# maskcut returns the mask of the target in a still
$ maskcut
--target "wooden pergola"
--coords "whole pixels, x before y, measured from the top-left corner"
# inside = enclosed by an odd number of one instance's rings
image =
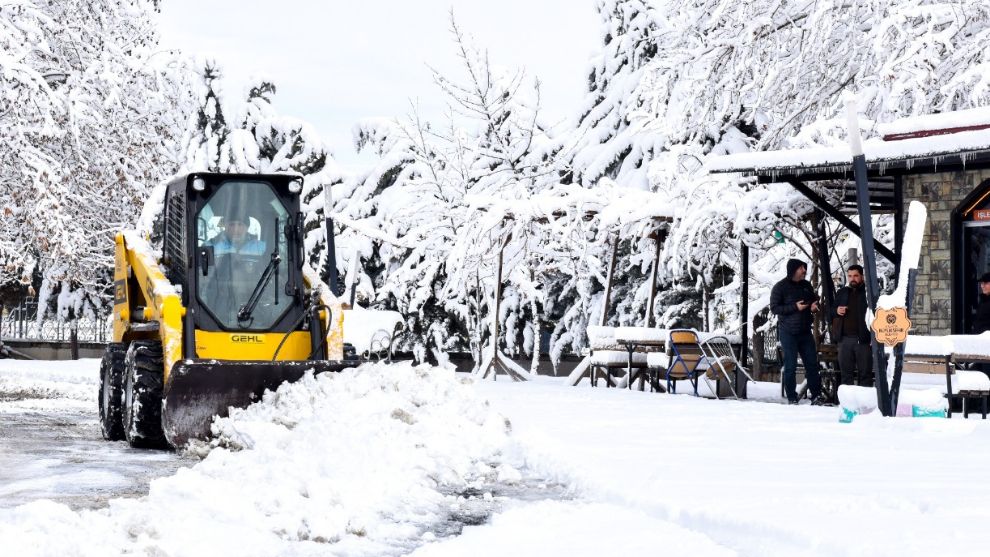
[[[909,176],[990,169],[990,125],[968,127],[964,129],[930,129],[918,132],[893,134],[865,142],[869,210],[873,215],[892,214],[894,222],[894,244],[891,248],[874,239],[876,253],[893,263],[898,275],[904,238],[905,180]],[[859,202],[852,159],[846,147],[751,153],[724,156],[713,159],[706,167],[711,174],[734,174],[754,179],[757,184],[788,184],[814,205],[821,214],[829,217],[853,234],[862,238],[862,228],[849,217],[856,213]],[[822,271],[825,305],[832,306],[835,288],[823,225],[819,225],[819,267]],[[748,317],[749,277],[749,248],[743,243],[741,268],[742,284],[741,301],[742,315]],[[742,330],[744,352],[748,342],[748,320],[744,319]],[[953,313],[960,312],[960,296],[953,295]],[[941,136],[963,133],[946,142]],[[954,259],[952,263],[954,274],[960,262]]]

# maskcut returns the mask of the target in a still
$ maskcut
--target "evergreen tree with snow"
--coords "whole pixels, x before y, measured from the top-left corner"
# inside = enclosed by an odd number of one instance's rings
[[[221,71],[215,61],[206,61],[200,74],[202,92],[197,112],[190,128],[186,144],[185,166],[190,169],[196,169],[202,171],[218,172],[229,166],[226,150],[228,137],[230,132],[223,110],[220,87],[221,79]]]
[[[228,171],[265,173],[291,171],[307,176],[315,175],[327,168],[330,157],[330,152],[312,126],[302,120],[278,114],[273,105],[276,89],[275,85],[267,79],[255,80],[249,87],[237,128],[231,131],[226,150],[229,154]]]
[[[599,0],[596,5],[601,22],[602,51],[592,60],[588,80],[588,92],[582,106],[577,128],[573,133],[572,164],[573,180],[584,185],[593,185],[606,176],[620,184],[647,189],[646,166],[652,153],[656,148],[654,136],[634,117],[642,108],[641,100],[635,94],[640,85],[643,69],[658,57],[660,47],[661,27],[657,12],[650,3],[644,0]]]

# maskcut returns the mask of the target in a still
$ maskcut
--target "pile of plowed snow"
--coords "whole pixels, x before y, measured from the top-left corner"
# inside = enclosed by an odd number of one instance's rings
[[[97,360],[57,361],[17,361],[12,365],[7,363],[13,360],[0,360],[0,413],[7,411],[11,412],[40,410],[53,411],[69,411],[90,410],[95,407],[98,389],[98,374],[93,372],[100,366]]]
[[[0,546],[9,555],[102,555],[131,553],[153,555],[295,555],[318,554],[378,555],[404,552],[435,536],[434,529],[448,521],[459,500],[456,494],[491,482],[519,480],[520,472],[507,461],[509,423],[451,371],[427,366],[369,364],[355,370],[306,377],[266,395],[261,402],[214,423],[215,446],[202,461],[171,476],[153,481],[146,498],[114,500],[103,510],[75,512],[64,506],[43,500],[0,513]]]

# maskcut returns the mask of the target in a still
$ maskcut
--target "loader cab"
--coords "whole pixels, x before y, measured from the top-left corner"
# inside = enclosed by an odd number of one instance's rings
[[[302,266],[303,254],[303,218],[300,212],[301,177],[289,175],[243,175],[196,173],[179,179],[169,185],[166,196],[163,243],[163,263],[170,282],[180,286],[183,304],[187,309],[185,332],[195,331],[239,333],[287,333],[298,323],[304,310]],[[196,358],[194,340],[188,337],[184,343],[185,358]]]

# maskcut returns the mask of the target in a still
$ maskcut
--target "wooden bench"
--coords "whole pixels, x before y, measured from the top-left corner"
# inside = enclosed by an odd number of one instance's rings
[[[613,373],[620,370],[627,375],[630,368],[630,353],[623,347],[614,348],[606,346],[598,349],[592,349],[590,354],[592,373],[591,378],[593,386],[597,386],[598,379],[604,377],[608,387],[616,387],[617,383],[613,379]],[[631,357],[632,361],[631,366],[634,374],[639,370],[646,370],[648,365],[646,352],[634,351]],[[627,381],[628,385],[634,381]]]

